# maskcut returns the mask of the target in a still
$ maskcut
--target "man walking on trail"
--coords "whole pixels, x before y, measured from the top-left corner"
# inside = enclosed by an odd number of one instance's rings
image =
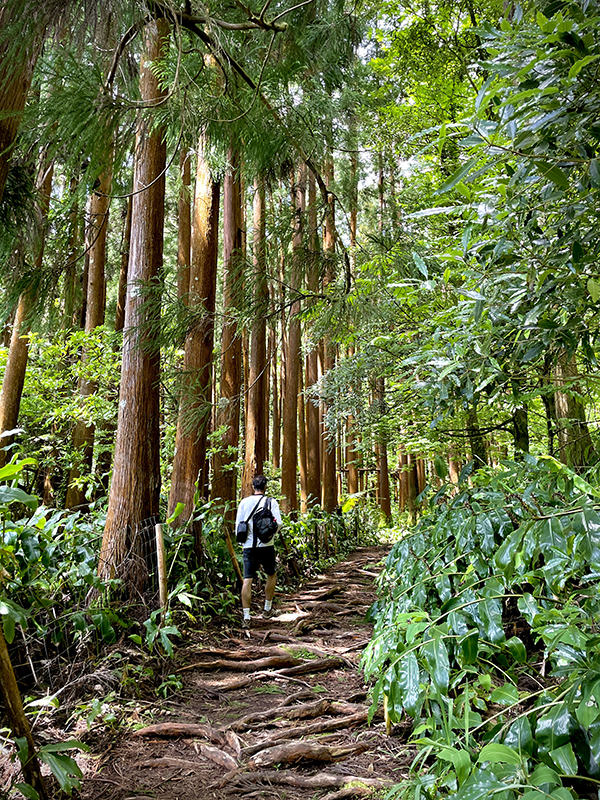
[[[242,627],[250,628],[250,611],[253,579],[261,565],[267,575],[263,617],[268,618],[273,615],[272,605],[276,583],[275,550],[273,537],[268,541],[264,542],[255,537],[253,526],[253,517],[258,509],[269,505],[278,530],[282,527],[282,520],[280,510],[276,500],[265,495],[267,479],[264,475],[258,475],[253,480],[254,494],[242,499],[238,508],[235,527],[237,532],[240,523],[247,522],[247,536],[243,544],[244,577],[241,594],[243,613]]]

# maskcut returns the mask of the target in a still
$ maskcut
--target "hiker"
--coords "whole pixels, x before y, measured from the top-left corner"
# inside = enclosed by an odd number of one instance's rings
[[[273,613],[272,604],[275,591],[276,581],[275,550],[273,536],[283,526],[280,510],[276,500],[265,495],[267,479],[264,475],[258,475],[253,480],[254,494],[242,499],[238,508],[235,529],[240,542],[240,526],[242,531],[244,522],[247,526],[247,534],[242,543],[243,549],[244,577],[241,594],[243,613],[242,628],[250,628],[250,611],[253,579],[261,564],[267,576],[265,591],[263,618],[270,618]],[[261,510],[269,507],[274,521],[273,534],[269,540],[261,541],[255,533],[253,521],[259,509],[261,518],[266,514]],[[259,523],[262,527],[262,518]]]

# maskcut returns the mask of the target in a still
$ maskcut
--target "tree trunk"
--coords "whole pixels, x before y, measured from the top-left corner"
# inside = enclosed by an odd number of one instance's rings
[[[178,251],[177,296],[187,304],[186,296],[190,289],[191,226],[191,197],[190,193],[191,179],[190,154],[188,144],[182,143],[179,162],[181,185],[178,203]]]
[[[529,452],[528,410],[527,406],[516,408],[513,414],[513,432],[514,438],[515,460],[523,460],[524,454]]]
[[[324,428],[325,444],[323,448],[322,479],[322,505],[324,510],[329,513],[333,513],[338,505],[336,474],[335,442],[325,423]],[[323,247],[325,263],[325,287],[333,281],[335,269],[334,265],[335,247],[335,214],[334,197],[332,193],[328,193],[328,207],[324,222],[323,237]],[[323,373],[326,373],[335,366],[335,345],[331,337],[325,336],[324,343]],[[324,171],[326,184],[329,188],[333,184],[334,171],[333,158],[327,155]]]
[[[267,405],[268,367],[266,357],[266,313],[269,295],[266,272],[266,212],[264,179],[258,176],[255,180],[253,229],[254,295],[255,316],[252,324],[247,395],[247,409],[245,463],[242,485],[242,497],[252,493],[252,481],[255,476],[263,473],[266,456],[267,426],[268,418],[264,412]]]
[[[411,453],[407,454],[408,480],[408,489],[407,498],[409,525],[415,525],[417,518],[417,510],[418,484],[418,475],[417,458]]]
[[[0,203],[4,194],[13,148],[21,122],[23,112],[31,84],[36,63],[42,47],[46,24],[45,20],[41,19],[43,12],[37,4],[31,9],[32,15],[27,17],[29,26],[35,26],[33,35],[26,34],[21,37],[21,42],[16,46],[16,50],[11,49],[15,44],[12,38],[4,43],[0,50]],[[6,6],[0,10],[0,31],[5,30],[15,21],[11,19],[11,10]],[[10,57],[5,57],[8,51]]]
[[[23,775],[26,782],[36,790],[39,796],[40,800],[44,800],[48,797],[44,780],[41,773],[29,724],[24,712],[21,699],[1,625],[0,627],[0,694],[3,700],[7,718],[12,734],[16,738],[25,738],[28,746],[28,759],[22,766]]]
[[[169,516],[173,513],[178,502],[184,503],[184,510],[174,523],[175,526],[187,521],[192,513],[196,486],[206,461],[206,448],[211,414],[212,376],[218,252],[218,228],[220,184],[212,178],[205,157],[205,138],[201,137],[198,148],[192,235],[192,254],[189,278],[190,288],[188,306],[193,313],[193,324],[186,336],[183,372],[183,386],[180,404],[169,503]],[[200,557],[203,547],[200,529],[194,531],[196,555]],[[200,481],[197,488],[202,494],[203,486]]]
[[[301,350],[301,328],[299,319],[300,305],[298,298],[301,281],[301,273],[303,222],[305,210],[305,190],[306,169],[301,167],[297,183],[294,174],[292,178],[292,205],[294,213],[293,221],[294,229],[292,244],[292,260],[289,284],[290,288],[290,308],[288,328],[288,348],[283,395],[283,442],[282,465],[282,493],[283,497],[282,510],[287,514],[298,511],[297,477],[298,423],[298,393]]]
[[[130,254],[131,240],[132,208],[132,203],[133,197],[128,197],[127,206],[122,240],[119,278],[117,294],[117,302],[115,320],[115,331],[123,331],[125,320],[125,308],[126,302],[128,270]]]
[[[554,365],[554,382],[556,389],[554,395],[560,459],[564,463],[572,467],[577,471],[581,471],[595,459],[595,451],[591,439],[585,413],[585,407],[581,397],[580,378],[575,357],[568,357],[566,351],[561,351]]]
[[[303,373],[302,366],[300,364],[299,377],[298,410],[297,408],[298,418],[299,452],[300,482],[300,502],[301,512],[306,513],[308,509],[308,496],[307,492],[308,474],[309,469],[307,459],[306,423],[305,414]]]
[[[143,521],[158,514],[160,483],[159,440],[159,407],[160,352],[151,329],[159,325],[160,311],[155,298],[144,298],[145,291],[156,292],[161,277],[163,242],[166,147],[164,129],[148,125],[149,119],[142,116],[138,123],[134,164],[131,251],[125,322],[118,421],[110,496],[99,562],[99,576],[105,579],[113,577],[123,570],[125,556],[138,553],[139,544],[134,540],[134,530]],[[145,31],[145,47],[140,66],[140,94],[146,106],[159,102],[166,92],[154,70],[168,44],[169,26],[165,18],[148,22]],[[134,589],[144,588],[145,576],[142,570],[136,570],[124,576]]]
[[[270,342],[270,361],[271,365],[272,405],[272,458],[273,468],[278,469],[281,465],[281,420],[279,396],[279,383],[275,323],[273,322],[271,326],[269,334]]]
[[[319,505],[321,500],[321,476],[319,408],[310,396],[310,390],[318,382],[318,351],[316,346],[306,355],[305,405],[307,451],[307,505]],[[308,183],[309,195],[308,201],[309,251],[307,255],[308,273],[308,292],[316,294],[319,288],[319,241],[317,233],[316,187],[314,175],[310,172],[308,176]]]
[[[473,470],[475,471],[488,464],[485,441],[483,436],[480,431],[476,407],[472,403],[467,410],[466,421],[466,430],[471,452],[471,456],[473,463]]]
[[[223,220],[224,302],[221,353],[220,393],[217,416],[217,428],[225,430],[219,441],[219,448],[214,458],[214,468],[211,497],[227,509],[227,520],[233,520],[235,513],[236,489],[236,473],[234,465],[238,458],[241,384],[242,378],[242,360],[241,339],[234,313],[243,275],[242,262],[242,237],[241,192],[239,176],[240,156],[237,150],[229,148],[229,168],[224,181]]]
[[[391,504],[388,460],[387,449],[387,441],[385,435],[380,435],[378,445],[378,484],[379,506],[387,524],[391,522],[392,517]],[[386,413],[385,398],[385,385],[384,378],[378,378],[376,387],[378,408],[379,415],[384,418]]]
[[[109,165],[100,177],[99,191],[93,194],[90,206],[90,224],[88,232],[88,251],[89,255],[85,331],[89,335],[98,327],[104,324],[105,318],[106,287],[105,280],[106,249],[112,173],[109,157]],[[82,476],[89,476],[92,466],[94,445],[95,427],[93,423],[87,423],[84,417],[76,422],[72,436],[72,446],[78,461],[72,466],[69,474],[65,508],[84,507],[86,503],[84,487],[79,480]],[[97,392],[97,384],[82,377],[79,381],[79,389],[84,415],[86,414],[86,400]],[[89,360],[89,350],[84,349],[81,360],[83,370]]]
[[[399,508],[400,512],[404,512],[408,506],[409,488],[408,457],[402,445],[399,454]]]
[[[14,322],[0,396],[0,432],[13,431],[17,426],[21,397],[25,379],[29,349],[29,340],[28,335],[31,321],[30,317],[36,300],[38,282],[43,260],[46,230],[54,167],[53,162],[47,164],[44,157],[37,182],[39,201],[37,209],[38,219],[38,248],[35,260],[33,282],[20,296]],[[3,437],[0,446],[0,468],[10,460],[10,456],[4,448],[11,444],[13,437]]]
[[[65,271],[63,285],[63,308],[62,329],[69,332],[75,324],[74,315],[75,279],[77,266],[79,261],[80,227],[79,208],[77,200],[73,199],[69,217],[69,238],[67,264]],[[70,195],[74,198],[79,181],[75,178],[71,178],[70,185]]]

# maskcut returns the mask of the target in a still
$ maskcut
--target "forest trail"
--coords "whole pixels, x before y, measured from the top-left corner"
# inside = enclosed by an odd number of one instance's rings
[[[275,616],[267,621],[254,616],[252,629],[224,631],[221,637],[205,636],[178,651],[178,665],[173,669],[184,685],[177,699],[155,703],[153,720],[146,709],[143,720],[148,726],[121,736],[108,752],[88,756],[81,796],[86,800],[144,800],[157,797],[166,800],[224,800],[231,797],[300,800],[367,796],[377,789],[400,781],[406,766],[407,750],[398,738],[388,737],[381,714],[368,724],[368,693],[359,666],[361,653],[373,630],[364,615],[375,598],[375,580],[389,547],[360,548],[292,595],[276,595]],[[262,597],[256,592],[253,606],[262,605]]]

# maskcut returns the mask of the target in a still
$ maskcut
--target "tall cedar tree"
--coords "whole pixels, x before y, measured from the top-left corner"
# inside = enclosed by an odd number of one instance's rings
[[[212,178],[209,166],[205,158],[205,138],[201,135],[198,147],[192,230],[192,251],[189,284],[188,307],[191,313],[191,324],[185,339],[182,394],[180,402],[169,504],[169,514],[173,514],[178,502],[184,505],[183,513],[174,521],[175,526],[187,521],[192,513],[197,482],[201,495],[203,490],[203,475],[206,458],[207,435],[209,429],[212,394],[212,365],[217,275],[220,184]],[[202,544],[199,530],[195,530],[195,548],[197,556],[201,556]]]
[[[150,341],[150,323],[157,324],[158,309],[156,303],[147,301],[146,292],[156,292],[162,265],[166,152],[165,133],[162,128],[149,125],[148,117],[142,116],[138,123],[134,161],[132,222],[130,265],[126,306],[118,421],[112,478],[107,516],[99,561],[99,575],[104,578],[114,577],[132,544],[132,533],[142,521],[157,514],[160,488],[159,432],[159,402],[160,354],[155,342]],[[169,25],[165,18],[148,22],[145,29],[145,46],[140,65],[140,94],[147,107],[158,105],[166,93],[153,69],[168,45]]]

